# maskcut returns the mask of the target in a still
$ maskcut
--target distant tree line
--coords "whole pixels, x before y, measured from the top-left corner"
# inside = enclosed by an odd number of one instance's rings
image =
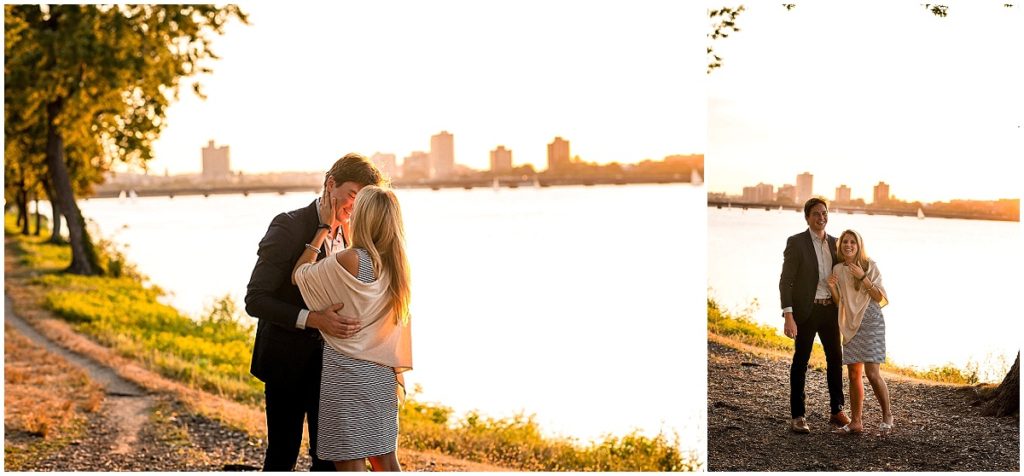
[[[696,170],[703,176],[704,158],[703,154],[694,154],[692,155],[673,155],[658,161],[650,159],[646,159],[634,164],[624,164],[617,162],[612,162],[605,164],[598,164],[584,161],[578,156],[574,156],[570,163],[560,166],[558,170],[546,170],[541,174],[555,176],[594,177],[625,177],[681,176],[690,177],[691,171]]]

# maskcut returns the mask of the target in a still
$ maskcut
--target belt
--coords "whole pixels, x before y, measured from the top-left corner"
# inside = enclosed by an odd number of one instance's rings
[[[815,299],[813,300],[813,304],[828,306],[833,304],[833,302],[831,298],[825,298],[821,299]]]

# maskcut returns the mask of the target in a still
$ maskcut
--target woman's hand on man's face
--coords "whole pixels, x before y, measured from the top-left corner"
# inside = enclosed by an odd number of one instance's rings
[[[333,198],[325,187],[320,203],[320,208],[321,224],[325,224],[329,225],[333,228],[337,225],[336,221],[337,199]]]

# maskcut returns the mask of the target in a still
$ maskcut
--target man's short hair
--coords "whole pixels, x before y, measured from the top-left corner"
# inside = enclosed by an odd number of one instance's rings
[[[355,182],[364,186],[371,185],[381,186],[384,185],[384,180],[379,170],[368,160],[363,156],[357,153],[348,153],[334,163],[330,169],[325,175],[324,187],[329,177],[333,177],[336,186],[340,186],[343,182]]]
[[[813,197],[805,202],[804,209],[805,219],[809,217],[810,212],[813,207],[819,204],[825,205],[826,211],[828,210],[828,206],[827,202],[823,199],[818,197]]]

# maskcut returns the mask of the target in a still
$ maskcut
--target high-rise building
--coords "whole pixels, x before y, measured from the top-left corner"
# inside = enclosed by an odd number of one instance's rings
[[[813,197],[813,175],[808,172],[805,172],[797,176],[796,182],[797,202],[799,204],[803,204],[809,199]]]
[[[883,205],[887,203],[890,199],[890,189],[889,185],[884,182],[879,182],[873,189],[873,205]]]
[[[791,184],[787,184],[780,186],[776,195],[776,199],[779,203],[790,204],[796,203],[797,195],[795,186]]]
[[[202,178],[209,179],[223,178],[231,175],[229,163],[229,146],[216,147],[214,141],[210,139],[207,147],[202,148]]]
[[[377,168],[381,172],[384,177],[390,180],[398,177],[399,170],[397,166],[395,154],[389,154],[377,152],[371,157],[371,161]]]
[[[844,184],[839,185],[836,189],[834,202],[838,204],[845,204],[851,202],[851,189]]]
[[[431,173],[430,178],[448,178],[453,174],[454,168],[454,158],[453,135],[445,131],[443,131],[431,137],[430,160]]]
[[[746,202],[761,203],[766,203],[775,201],[775,197],[774,186],[770,184],[760,183],[758,185],[749,187],[744,187],[743,192],[743,200]]]
[[[506,149],[503,145],[499,145],[497,148],[490,152],[490,168],[493,173],[506,173],[511,171],[512,167],[512,155],[511,150]]]
[[[548,144],[547,149],[548,171],[556,171],[565,170],[570,163],[569,142],[559,137],[555,137],[552,143]]]
[[[746,186],[748,187],[743,187],[742,192],[742,201],[750,203],[756,202],[757,190],[756,186]]]
[[[431,171],[430,158],[430,154],[422,151],[415,151],[403,159],[402,170],[402,177],[406,180],[418,180],[430,178]]]

